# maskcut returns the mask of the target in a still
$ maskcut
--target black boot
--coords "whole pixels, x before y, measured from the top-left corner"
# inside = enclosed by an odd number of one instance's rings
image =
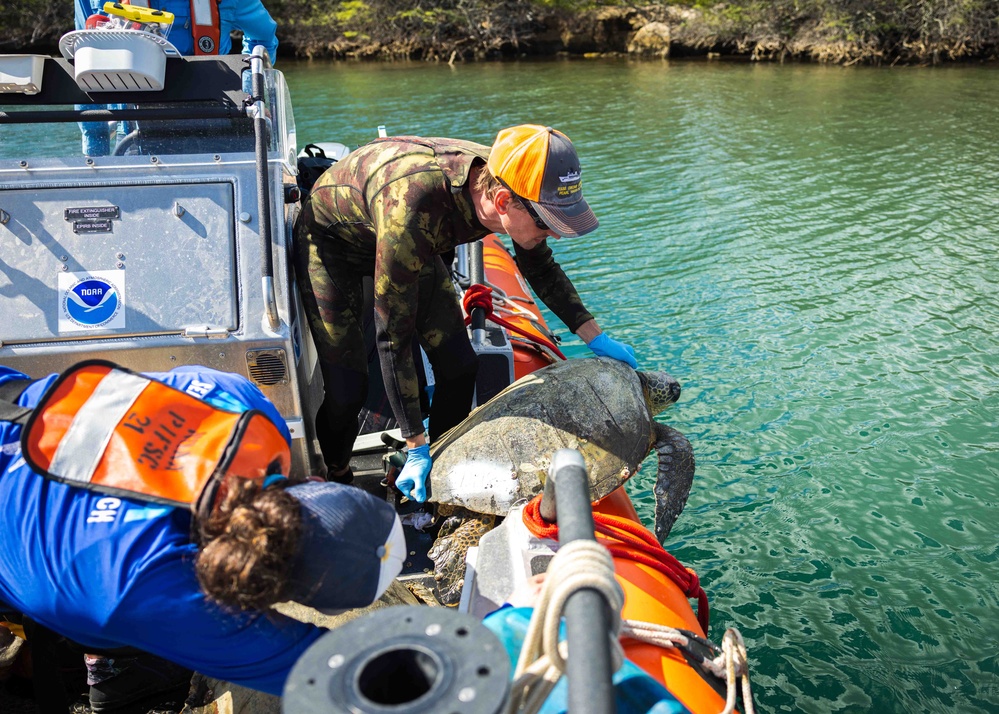
[[[90,706],[93,712],[108,712],[143,700],[169,696],[177,698],[182,703],[187,695],[193,671],[147,653],[132,657],[114,658],[115,669],[121,669],[120,673],[99,683],[90,686],[89,696]]]

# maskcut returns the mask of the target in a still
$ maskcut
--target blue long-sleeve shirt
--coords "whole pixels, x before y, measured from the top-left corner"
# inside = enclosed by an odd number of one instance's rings
[[[0,421],[0,601],[51,629],[91,649],[133,646],[205,674],[279,696],[295,660],[325,631],[275,614],[237,614],[211,603],[199,589],[194,569],[195,545],[190,541],[191,517],[189,511],[84,490],[43,478],[28,467],[20,452],[20,425]],[[235,402],[263,410],[288,434],[278,411],[244,378],[203,368],[186,367],[151,377],[210,401]],[[18,401],[23,406],[34,406],[56,375],[31,384]],[[0,384],[24,375],[0,366]]]

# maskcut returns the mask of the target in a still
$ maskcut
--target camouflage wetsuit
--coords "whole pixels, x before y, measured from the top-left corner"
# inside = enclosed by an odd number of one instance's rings
[[[411,347],[414,334],[418,336],[434,369],[436,384],[430,419],[430,437],[440,434],[468,415],[472,398],[477,359],[469,343],[462,313],[448,272],[439,256],[490,233],[476,218],[469,185],[470,170],[476,162],[485,164],[490,147],[452,139],[397,137],[375,141],[356,150],[326,171],[314,186],[298,220],[295,234],[298,281],[309,323],[318,348],[327,392],[317,420],[317,431],[327,465],[338,468],[347,464],[357,429],[357,417],[367,394],[367,360],[362,331],[362,276],[373,276],[376,341],[386,393],[405,438],[423,432],[417,374]],[[571,283],[554,260],[546,242],[529,251],[516,248],[517,263],[540,299],[573,331],[590,318]]]

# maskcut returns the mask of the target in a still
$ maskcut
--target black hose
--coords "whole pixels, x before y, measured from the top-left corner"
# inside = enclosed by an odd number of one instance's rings
[[[485,284],[485,279],[483,253],[483,245],[481,239],[469,244],[468,258],[469,262],[469,275],[471,284]],[[472,308],[470,315],[471,319],[470,326],[473,332],[473,337],[478,336],[478,340],[473,340],[473,342],[484,340],[485,319],[485,310],[481,308]]]
[[[612,681],[613,669],[609,638],[611,615],[608,602],[600,591],[584,587],[572,594],[567,600],[564,608],[569,655],[566,665],[566,674],[568,681],[568,711],[581,714],[588,713],[611,714],[616,711],[615,694]],[[555,483],[560,547],[574,540],[596,541],[588,477],[584,460],[578,451],[563,448],[553,455],[549,480]]]

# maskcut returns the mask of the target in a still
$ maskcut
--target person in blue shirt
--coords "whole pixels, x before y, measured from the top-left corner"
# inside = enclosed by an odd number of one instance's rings
[[[266,49],[272,66],[275,62],[279,43],[276,35],[277,25],[260,0],[206,0],[210,2],[218,2],[219,28],[219,42],[216,54],[229,54],[232,48],[230,35],[232,30],[237,29],[243,31],[242,54],[250,54],[256,46],[261,45]],[[170,12],[176,17],[167,39],[181,55],[188,56],[195,54],[191,4],[189,0],[150,0],[149,7]],[[110,132],[106,122],[85,122],[80,124],[83,134],[83,153],[87,156],[106,156],[110,151]],[[88,17],[95,14],[103,14],[103,6],[107,0],[75,0],[74,7],[75,29],[85,29]],[[88,105],[82,108],[98,108],[103,105]]]
[[[276,34],[277,25],[260,0],[219,0],[218,5],[220,21],[220,38],[217,54],[228,54],[231,50],[230,32],[236,28],[243,32],[242,54],[250,54],[255,46],[260,45],[265,47],[272,64],[275,62],[279,43]],[[176,17],[167,40],[183,55],[195,55],[191,20],[190,0],[151,0],[150,7],[170,12]],[[84,29],[88,17],[95,14],[103,14],[103,6],[107,0],[75,0],[75,29]]]
[[[406,546],[394,508],[359,489],[332,483],[307,482],[283,488],[281,483],[261,489],[251,481],[230,490],[230,499],[211,523],[192,523],[191,510],[92,491],[44,478],[29,467],[20,451],[21,424],[0,420],[0,612],[15,611],[92,652],[130,646],[207,675],[279,696],[293,663],[324,630],[282,616],[266,608],[289,599],[329,613],[364,606],[378,599],[399,571]],[[260,409],[290,441],[287,426],[275,407],[245,378],[200,367],[180,367],[168,373],[145,375],[228,410]],[[15,401],[20,406],[33,407],[58,375],[31,382]],[[0,387],[25,376],[9,368],[0,367]]]

